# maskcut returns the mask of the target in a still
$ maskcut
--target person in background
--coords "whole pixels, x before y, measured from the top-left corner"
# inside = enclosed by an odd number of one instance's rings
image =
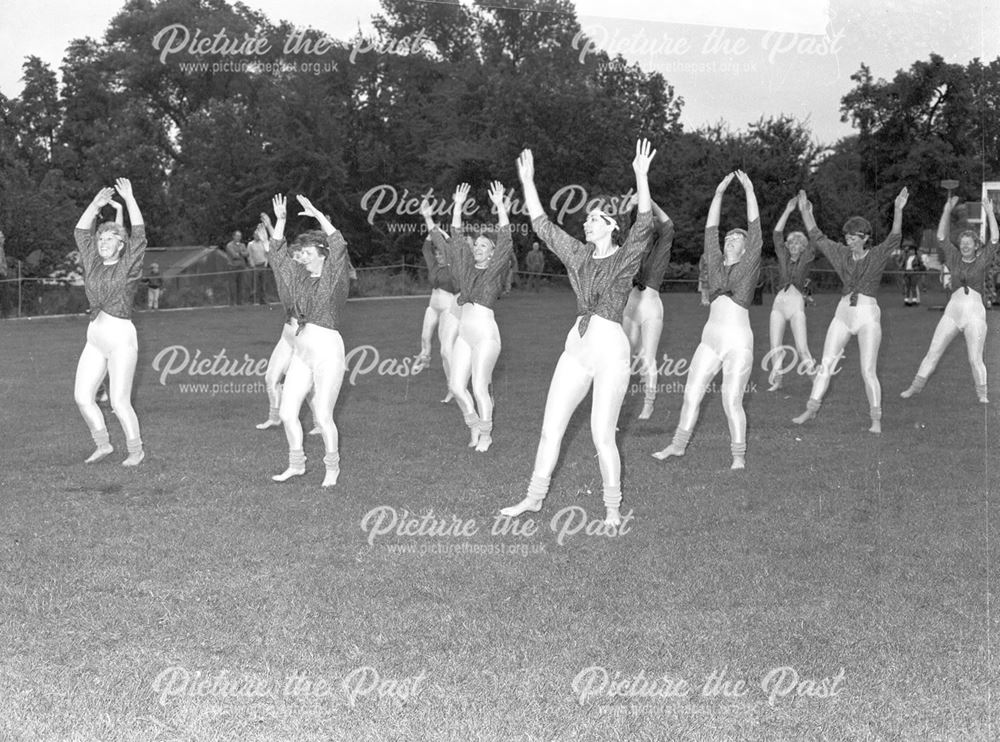
[[[525,257],[525,266],[527,271],[528,283],[528,288],[538,293],[542,273],[544,272],[545,264],[545,256],[541,249],[538,240],[532,241],[532,247]]]
[[[664,311],[659,291],[670,260],[674,231],[674,224],[668,215],[654,202],[650,202],[655,221],[655,236],[649,248],[644,255],[623,312],[622,326],[629,340],[633,356],[638,359],[640,372],[645,383],[643,407],[639,415],[639,420],[648,420],[652,416],[657,390],[658,370],[656,356],[662,332]]]
[[[773,242],[779,266],[779,288],[775,295],[769,319],[770,360],[772,364],[769,376],[770,392],[781,388],[785,354],[784,337],[786,325],[790,325],[795,347],[798,354],[796,366],[805,361],[812,368],[814,361],[808,346],[804,296],[812,264],[815,258],[815,249],[802,231],[793,231],[785,239],[784,230],[789,216],[797,209],[797,197],[793,197],[788,202],[773,231]]]
[[[487,452],[492,444],[494,402],[490,390],[492,375],[502,347],[499,329],[495,320],[494,306],[503,288],[513,246],[508,215],[510,206],[501,182],[493,181],[488,194],[499,218],[494,239],[480,234],[469,249],[462,228],[462,209],[470,190],[469,183],[462,183],[455,189],[450,241],[433,224],[430,204],[424,199],[421,209],[429,235],[446,260],[457,283],[460,314],[458,333],[453,345],[449,386],[470,430],[469,446],[480,452]],[[472,394],[468,389],[471,380]]]
[[[244,283],[244,270],[247,264],[247,247],[242,240],[243,236],[241,231],[237,230],[233,232],[232,239],[225,245],[224,249],[234,273],[234,303],[238,305],[243,303]]]
[[[920,300],[922,274],[925,268],[916,246],[912,239],[907,238],[903,246],[905,256],[903,261],[904,279],[904,306],[919,306]]]
[[[415,374],[430,364],[432,336],[437,326],[442,364],[448,388],[443,404],[449,402],[454,396],[450,388],[452,354],[459,327],[461,311],[457,303],[459,289],[443,251],[435,248],[433,239],[429,233],[422,249],[432,291],[429,303],[425,311],[421,334],[421,349],[413,366]],[[441,231],[440,239],[446,241],[451,238]]]
[[[250,275],[251,289],[251,301],[261,305],[267,305],[264,287],[264,280],[265,272],[268,266],[268,251],[267,232],[260,223],[254,233],[254,237],[247,246],[247,262],[251,271]]]
[[[517,275],[519,270],[519,266],[516,251],[512,249],[510,255],[510,260],[508,270],[505,281],[505,286],[504,295],[509,294],[514,286],[517,284]]]
[[[158,310],[159,306],[159,300],[163,284],[163,280],[157,263],[150,264],[150,274],[146,278],[142,279],[142,283],[147,287],[147,308],[151,310]]]

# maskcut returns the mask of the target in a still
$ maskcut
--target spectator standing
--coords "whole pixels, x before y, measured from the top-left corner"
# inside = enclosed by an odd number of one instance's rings
[[[235,290],[235,304],[242,304],[244,292],[243,288],[244,280],[244,271],[247,265],[247,260],[248,252],[246,244],[242,240],[242,232],[238,230],[233,233],[232,238],[225,246],[224,250],[229,258],[230,264],[235,272],[234,282]]]
[[[544,254],[540,248],[540,243],[536,240],[532,242],[532,247],[525,257],[525,265],[528,275],[528,285],[530,289],[536,292],[538,291],[541,278],[545,265],[545,258]]]
[[[163,284],[163,280],[157,263],[152,263],[150,267],[150,274],[142,280],[147,288],[147,308],[151,310],[158,310],[159,306],[159,300]]]
[[[268,257],[267,253],[268,241],[266,229],[262,223],[255,229],[254,238],[247,246],[247,259],[251,272],[251,301],[262,305],[267,304],[264,287],[264,278],[265,272],[268,267]]]
[[[918,306],[920,302],[920,293],[922,278],[925,267],[914,242],[908,238],[904,247],[906,256],[903,263],[904,277],[904,304],[908,306]]]

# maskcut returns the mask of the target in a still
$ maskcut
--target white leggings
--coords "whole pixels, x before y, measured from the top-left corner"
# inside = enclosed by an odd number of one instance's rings
[[[777,294],[772,305],[769,322],[769,334],[771,357],[770,368],[783,369],[785,352],[783,342],[786,324],[790,324],[794,342],[798,357],[796,366],[805,361],[811,364],[813,360],[808,345],[804,297],[793,284]]]
[[[455,339],[458,333],[460,312],[456,295],[442,289],[433,289],[430,300],[425,312],[421,336],[421,354],[430,357],[432,337],[435,326],[437,325],[442,363],[446,379],[450,380],[451,362]]]
[[[850,306],[850,296],[846,295],[842,297],[826,334],[822,359],[814,380],[810,397],[815,402],[821,402],[828,388],[830,379],[843,355],[843,351],[851,336],[858,336],[861,372],[870,408],[881,409],[881,389],[877,374],[877,358],[882,336],[880,320],[881,314],[876,299],[859,293],[856,306]]]
[[[88,326],[86,344],[79,358],[75,379],[74,398],[92,435],[106,428],[103,415],[95,400],[98,389],[106,373],[109,377],[109,395],[111,406],[121,425],[128,440],[140,439],[139,423],[131,402],[132,387],[137,360],[137,335],[132,321],[115,317],[100,311],[95,319]]]
[[[620,324],[595,315],[590,317],[585,335],[581,338],[578,331],[579,319],[567,336],[564,351],[560,357],[550,384],[534,466],[533,477],[549,478],[555,468],[563,437],[571,417],[592,386],[591,433],[597,456],[605,492],[604,505],[617,508],[620,504],[621,463],[615,437],[617,421],[630,379],[630,349],[628,340]]]
[[[312,324],[306,324],[295,340],[294,351],[287,370],[279,408],[279,415],[284,427],[290,451],[303,450],[303,434],[299,416],[301,407],[308,393],[313,389],[313,412],[316,424],[320,429],[327,454],[338,454],[339,434],[333,418],[334,407],[339,395],[345,371],[345,348],[340,332]]]
[[[699,417],[700,407],[709,385],[721,368],[723,375],[721,394],[723,407],[729,426],[732,444],[746,444],[746,418],[742,403],[745,389],[751,373],[753,361],[753,334],[750,326],[748,310],[737,304],[728,296],[722,295],[711,302],[710,315],[703,330],[701,341],[695,352],[689,370],[678,428],[691,432]]]
[[[637,287],[633,287],[628,299],[623,315],[622,326],[634,354],[638,355],[642,375],[645,382],[645,402],[651,403],[655,400],[657,387],[657,353],[663,325],[663,303],[659,293],[655,288],[647,287],[641,290]]]
[[[926,379],[933,373],[940,359],[950,343],[960,333],[964,333],[970,366],[975,384],[982,386],[987,385],[987,372],[983,357],[987,329],[986,316],[981,294],[971,288],[967,295],[961,287],[953,293],[946,307],[944,315],[937,325],[927,353],[921,363],[917,375]]]
[[[294,317],[283,324],[281,335],[270,356],[265,376],[265,384],[271,409],[278,409],[281,394],[280,387],[281,380],[288,368],[294,352],[295,340],[295,335],[298,325],[297,321]]]
[[[493,402],[489,390],[495,365],[501,350],[501,340],[492,309],[478,304],[466,303],[461,306],[461,317],[453,347],[449,387],[466,419],[475,414],[478,405],[478,418],[484,422],[493,421]],[[472,394],[467,390],[471,378]]]

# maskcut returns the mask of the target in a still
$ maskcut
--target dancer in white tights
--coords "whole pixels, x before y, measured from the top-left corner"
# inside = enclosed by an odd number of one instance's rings
[[[462,210],[471,187],[466,182],[458,186],[453,197],[454,205],[450,240],[445,240],[431,220],[431,206],[426,200],[421,204],[421,211],[435,245],[445,256],[461,291],[457,300],[461,310],[458,333],[453,345],[449,385],[471,434],[469,446],[480,452],[486,452],[492,443],[494,403],[490,391],[493,371],[501,349],[501,339],[492,309],[505,286],[506,275],[513,246],[508,215],[509,206],[501,182],[493,181],[488,195],[498,213],[498,229],[496,242],[480,234],[469,251],[462,228]],[[472,394],[467,390],[471,379]]]
[[[660,459],[684,455],[700,411],[700,407],[709,385],[721,368],[723,374],[721,397],[731,436],[732,469],[744,469],[746,450],[746,418],[743,406],[743,396],[753,365],[753,334],[750,326],[748,309],[752,302],[760,271],[762,242],[758,205],[751,180],[744,172],[738,171],[727,175],[717,187],[706,222],[704,249],[705,271],[710,303],[710,315],[690,365],[679,423],[670,445],[653,455]],[[735,177],[745,190],[748,229],[731,229],[725,234],[724,247],[720,249],[718,232],[723,194]]]
[[[543,243],[563,262],[577,298],[577,320],[569,331],[549,388],[535,461],[526,497],[519,503],[501,510],[501,514],[510,517],[541,510],[569,420],[592,386],[591,431],[603,483],[603,501],[606,509],[605,524],[616,527],[621,524],[621,463],[615,437],[616,426],[630,377],[630,345],[621,324],[623,312],[632,283],[653,234],[648,168],[655,154],[647,140],[638,141],[632,165],[636,179],[638,215],[625,243],[619,246],[612,240],[619,224],[609,215],[596,207],[589,213],[584,225],[586,244],[573,238],[547,219],[535,186],[533,157],[530,149],[521,152],[517,165],[532,226]]]
[[[790,233],[786,239],[783,234],[788,218],[797,206],[797,197],[792,197],[774,228],[773,242],[779,265],[779,287],[774,299],[770,316],[769,329],[770,351],[765,370],[770,367],[769,379],[770,387],[768,391],[780,390],[785,370],[785,347],[783,343],[786,324],[790,324],[797,354],[795,366],[812,373],[814,360],[808,348],[805,308],[805,293],[811,267],[815,257],[815,249],[804,233],[797,231]]]
[[[902,213],[908,198],[908,190],[904,187],[894,201],[894,218],[891,233],[882,243],[868,249],[872,230],[869,221],[859,216],[849,217],[843,228],[847,245],[840,244],[826,238],[816,225],[811,205],[804,191],[799,192],[798,205],[810,239],[827,258],[843,282],[842,296],[825,338],[822,360],[816,373],[806,411],[792,421],[800,425],[815,417],[830,383],[830,379],[847,343],[853,335],[858,337],[861,371],[870,408],[871,433],[881,433],[881,388],[877,375],[877,358],[882,336],[880,309],[876,297],[886,263],[901,241]]]
[[[285,313],[285,318],[281,333],[269,359],[265,377],[265,386],[269,401],[269,416],[265,422],[255,425],[260,430],[281,426],[279,410],[283,379],[294,355],[294,349],[298,328],[298,319],[295,314],[289,286],[283,273],[275,268],[273,262],[271,264],[279,300]],[[255,238],[268,245],[273,233],[273,226],[267,214],[261,214],[261,221],[255,233]],[[292,260],[301,264],[304,257],[302,250],[292,254]],[[315,414],[312,391],[307,398],[315,421]],[[314,425],[309,434],[316,435],[321,433],[320,427]]]
[[[103,415],[94,398],[106,372],[109,377],[111,407],[125,432],[128,455],[122,465],[136,467],[144,458],[139,422],[130,401],[137,358],[137,334],[131,319],[135,291],[141,276],[143,258],[147,242],[143,219],[128,179],[118,178],[115,189],[124,201],[129,213],[131,237],[119,223],[105,222],[94,232],[93,227],[102,207],[110,203],[114,191],[110,188],[102,189],[83,213],[75,229],[75,238],[83,268],[85,289],[90,306],[91,321],[88,327],[86,344],[79,359],[75,381],[74,397],[97,448],[85,462],[95,463],[113,452]]]
[[[301,195],[297,196],[303,215],[315,218],[322,230],[309,230],[298,236],[291,247],[295,260],[287,254],[284,235],[287,208],[284,196],[277,195],[272,199],[276,218],[269,250],[275,269],[289,287],[291,300],[298,322],[292,358],[287,370],[280,400],[279,415],[285,430],[289,448],[288,469],[272,478],[280,482],[305,473],[303,434],[299,413],[308,393],[313,390],[313,411],[324,442],[326,471],[322,487],[336,485],[340,473],[339,434],[333,418],[333,411],[339,395],[345,370],[345,347],[338,328],[349,291],[348,265],[346,242],[326,216]]]
[[[423,245],[423,255],[432,289],[430,300],[425,311],[421,335],[421,350],[414,367],[415,374],[430,363],[432,337],[435,327],[437,327],[443,369],[449,388],[443,403],[451,401],[453,394],[450,389],[451,361],[454,344],[458,334],[460,315],[460,309],[458,303],[458,286],[442,251],[435,248],[433,239],[429,233]],[[435,227],[441,239],[448,238]]]
[[[992,200],[983,198],[983,209],[989,224],[990,241],[984,248],[973,230],[965,230],[960,234],[958,248],[951,242],[949,233],[952,208],[958,203],[958,197],[950,197],[944,206],[937,232],[938,243],[945,256],[952,283],[953,293],[936,328],[929,348],[910,387],[900,394],[905,399],[921,391],[950,343],[960,333],[964,334],[968,357],[978,398],[981,403],[987,404],[987,371],[983,358],[987,328],[984,298],[988,270],[997,253],[1000,234]]]
[[[650,249],[645,253],[623,313],[622,324],[633,353],[640,360],[640,370],[645,382],[644,403],[638,419],[645,420],[651,417],[656,397],[658,369],[656,356],[663,325],[663,305],[659,289],[669,264],[674,233],[673,221],[655,202],[651,202],[652,211],[656,219],[656,235]]]

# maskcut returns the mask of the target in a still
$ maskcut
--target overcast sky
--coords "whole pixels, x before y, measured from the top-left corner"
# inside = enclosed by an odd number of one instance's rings
[[[849,77],[864,61],[878,77],[891,78],[896,71],[936,52],[952,62],[966,63],[975,57],[990,61],[1000,55],[1000,0],[796,0],[730,0],[697,3],[690,0],[576,0],[580,23],[599,46],[642,64],[644,69],[661,71],[685,102],[681,120],[688,129],[723,120],[736,130],[761,117],[786,113],[808,122],[816,140],[829,144],[852,130],[839,120],[840,98],[853,87]],[[0,92],[11,98],[21,94],[21,65],[27,55],[37,55],[57,69],[69,40],[86,36],[100,38],[123,3],[119,0],[13,2],[0,0]],[[274,21],[286,19],[296,25],[310,26],[338,39],[351,39],[359,27],[370,29],[370,17],[380,9],[377,0],[246,0],[246,5],[261,10]],[[565,52],[579,59],[592,51],[581,42]]]

